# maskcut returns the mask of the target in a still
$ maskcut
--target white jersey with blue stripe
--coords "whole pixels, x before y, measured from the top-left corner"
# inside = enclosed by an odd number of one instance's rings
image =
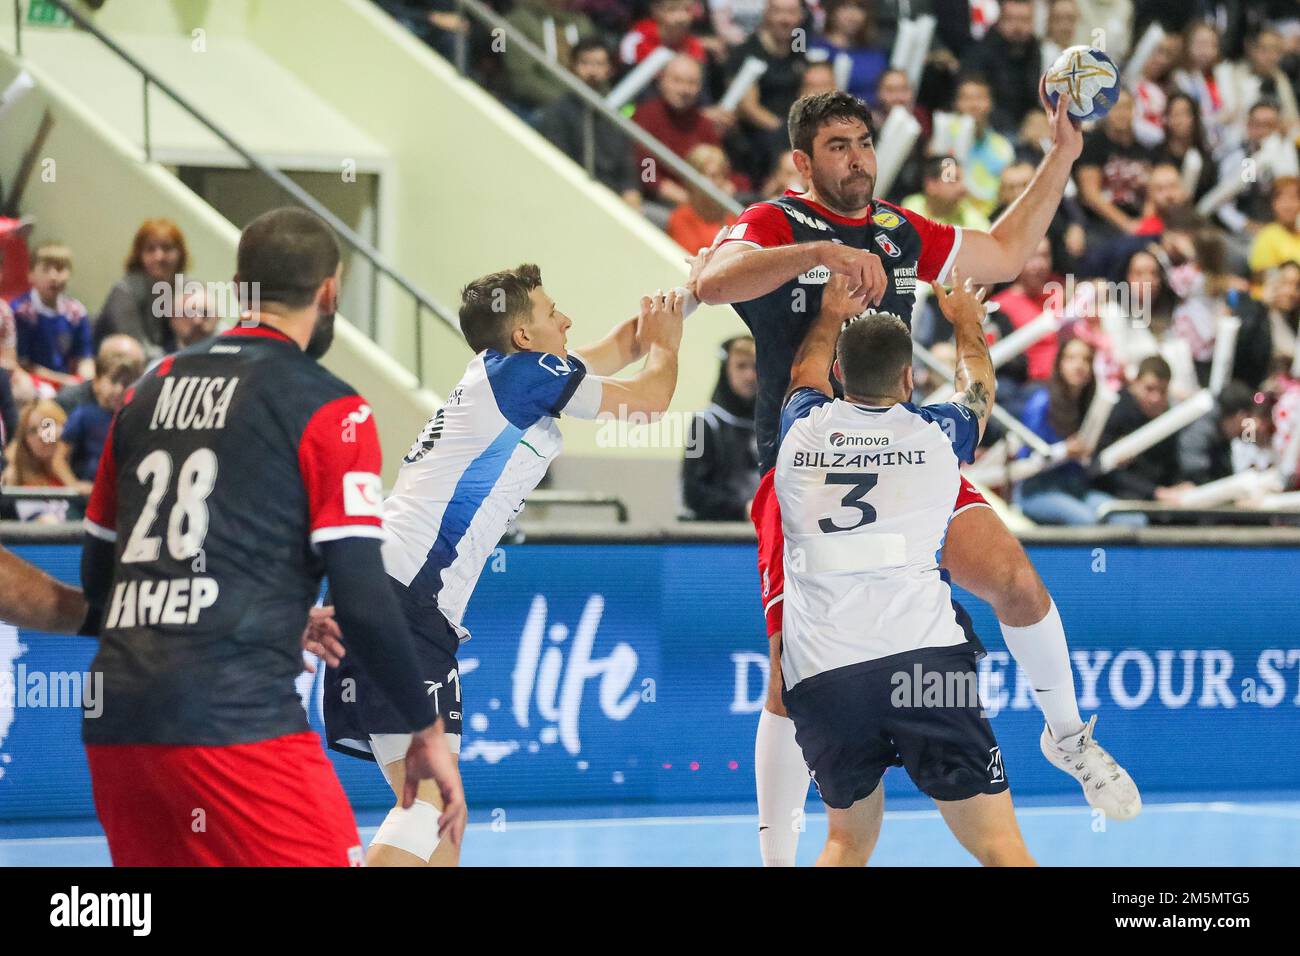
[[[556,419],[562,413],[590,419],[598,414],[602,388],[601,379],[587,376],[582,359],[537,352],[499,353],[488,349],[472,358],[464,375],[435,416],[426,425],[403,461],[393,492],[384,503],[383,518],[386,537],[382,552],[388,574],[420,595],[435,597],[445,617],[466,637],[460,622],[484,565],[563,445]]]
[[[782,665],[786,688],[820,673],[924,648],[957,645],[968,639],[954,612],[950,587],[938,568],[939,555],[958,492],[960,461],[971,461],[978,439],[978,420],[967,407],[952,403],[919,407],[906,402],[879,409],[833,399],[812,388],[796,389],[783,409],[775,482],[783,523],[785,584]]]

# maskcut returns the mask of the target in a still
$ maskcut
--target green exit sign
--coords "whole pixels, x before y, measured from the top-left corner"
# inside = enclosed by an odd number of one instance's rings
[[[32,25],[53,26],[60,27],[71,24],[71,19],[65,11],[49,0],[29,0],[27,15],[27,22]]]

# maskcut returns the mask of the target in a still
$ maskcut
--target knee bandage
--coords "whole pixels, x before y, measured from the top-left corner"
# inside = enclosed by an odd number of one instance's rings
[[[430,858],[440,842],[438,825],[440,813],[436,807],[426,801],[416,800],[408,810],[398,807],[391,810],[376,832],[372,843],[388,845],[412,854],[426,861]]]

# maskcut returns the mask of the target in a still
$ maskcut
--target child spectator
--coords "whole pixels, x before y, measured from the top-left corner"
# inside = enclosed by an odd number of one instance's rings
[[[142,346],[135,338],[124,334],[117,334],[106,337],[100,344],[96,354],[95,363],[96,369],[113,365],[146,364],[146,356]],[[54,399],[70,417],[79,406],[97,404],[95,383],[92,379],[62,389]]]
[[[736,217],[726,212],[699,189],[691,185],[686,191],[688,200],[676,208],[668,219],[667,233],[693,256],[700,248],[709,247],[722,226],[735,224]],[[730,164],[723,150],[716,146],[703,144],[693,148],[687,157],[689,164],[720,189],[729,193],[733,191]]]
[[[1257,278],[1265,271],[1292,260],[1300,261],[1300,177],[1286,176],[1277,178],[1274,182],[1271,197],[1273,221],[1260,230],[1251,247],[1249,262],[1250,269]]]
[[[1232,381],[1227,384],[1217,398],[1216,408],[1188,426],[1177,435],[1180,466],[1184,478],[1197,485],[1230,476],[1234,473],[1233,456],[1233,443],[1241,439],[1247,421],[1252,419],[1256,411],[1255,390],[1244,382]]]
[[[12,303],[17,335],[18,360],[29,373],[58,387],[74,383],[93,374],[93,338],[91,322],[83,303],[65,294],[72,267],[72,255],[68,247],[57,243],[45,243],[37,248],[29,277],[33,288]]]
[[[80,480],[93,483],[114,415],[119,411],[126,391],[144,373],[144,362],[134,357],[127,357],[119,353],[110,353],[103,359],[97,358],[92,386],[95,402],[79,405],[70,413],[61,438],[67,449],[67,457],[75,475]]]
[[[1176,503],[1192,485],[1182,478],[1178,456],[1177,435],[1171,435],[1098,479],[1097,486],[1118,498]],[[1158,355],[1143,360],[1132,383],[1119,394],[1119,399],[1107,422],[1098,446],[1098,452],[1167,411],[1169,386],[1172,372],[1168,363]]]

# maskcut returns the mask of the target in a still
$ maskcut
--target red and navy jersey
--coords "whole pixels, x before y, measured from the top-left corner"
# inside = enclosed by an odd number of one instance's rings
[[[723,242],[743,243],[764,249],[804,242],[831,240],[878,254],[888,280],[887,292],[874,311],[894,313],[910,325],[916,283],[946,279],[961,244],[961,228],[935,222],[882,200],[874,200],[867,216],[858,219],[840,216],[790,190],[783,197],[754,204],[744,211]],[[817,267],[757,299],[733,304],[755,337],[759,388],[755,416],[760,468],[764,473],[775,465],[779,441],[779,421],[794,356],[820,309],[823,288],[832,273],[824,267]]]
[[[114,543],[114,573],[93,670],[104,675],[103,713],[83,720],[83,739],[89,743],[236,744],[273,738],[309,729],[294,683],[303,666],[299,640],[325,570],[314,546],[346,537],[382,538],[381,449],[371,408],[350,387],[325,370],[285,335],[266,326],[240,327],[162,361],[135,386],[111,428],[85,518],[87,533]]]

